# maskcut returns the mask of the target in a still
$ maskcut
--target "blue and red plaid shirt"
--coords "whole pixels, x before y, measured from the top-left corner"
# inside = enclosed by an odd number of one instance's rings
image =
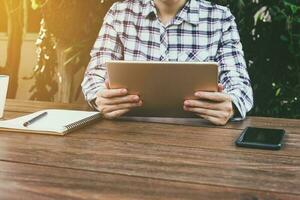
[[[154,4],[154,0],[127,0],[114,3],[106,15],[98,37],[91,52],[91,59],[86,71],[82,86],[83,92],[87,101],[95,99],[98,92],[105,88],[105,79],[107,75],[105,66],[105,62],[109,60],[126,60],[179,61],[214,61],[219,63],[219,82],[224,85],[224,92],[230,95],[235,106],[238,110],[241,118],[245,118],[246,114],[253,106],[253,95],[249,77],[247,70],[241,43],[235,19],[227,7],[219,6],[203,0],[188,0],[181,10],[177,14],[174,19],[165,25],[159,20],[157,11]]]

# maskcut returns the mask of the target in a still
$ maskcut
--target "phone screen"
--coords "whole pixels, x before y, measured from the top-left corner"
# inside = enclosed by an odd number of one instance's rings
[[[271,144],[275,145],[281,142],[281,141],[283,134],[282,130],[269,129],[255,128],[248,128],[244,136],[242,141],[246,142],[255,143]]]
[[[282,140],[285,133],[285,131],[281,129],[269,129],[263,128],[247,127],[243,132],[236,142],[238,146],[262,148],[271,149],[277,149],[281,147]]]

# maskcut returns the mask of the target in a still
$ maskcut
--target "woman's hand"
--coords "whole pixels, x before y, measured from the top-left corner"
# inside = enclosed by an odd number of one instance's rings
[[[184,110],[188,111],[193,112],[197,115],[211,122],[216,125],[225,125],[234,114],[233,106],[231,97],[227,94],[223,93],[223,87],[220,83],[219,86],[218,92],[202,92],[200,91],[195,93],[195,96],[199,98],[200,99],[194,100],[186,100],[184,103]]]
[[[139,97],[138,95],[129,95],[127,90],[125,89],[110,89],[109,82],[107,79],[105,82],[107,88],[98,93],[95,102],[97,106],[97,111],[98,109],[105,119],[115,119],[123,115],[128,112],[133,108],[142,106],[142,102]]]

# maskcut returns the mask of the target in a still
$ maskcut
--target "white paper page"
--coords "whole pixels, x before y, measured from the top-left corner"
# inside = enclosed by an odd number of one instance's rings
[[[98,113],[98,112],[79,111],[69,110],[62,110],[51,109],[47,110],[44,110],[28,115],[10,120],[0,121],[0,128],[7,128],[23,130],[30,131],[43,131],[63,133],[66,129],[65,126],[78,121],[94,115]],[[33,123],[27,127],[24,127],[23,124],[33,118],[44,112],[47,112],[47,115]]]

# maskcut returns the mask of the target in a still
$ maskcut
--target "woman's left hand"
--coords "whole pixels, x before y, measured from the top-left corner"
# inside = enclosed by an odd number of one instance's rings
[[[227,94],[223,93],[223,87],[220,83],[219,86],[218,92],[204,92],[200,91],[195,93],[195,96],[199,98],[200,99],[194,100],[188,100],[184,101],[184,110],[188,111],[193,112],[197,115],[211,122],[216,125],[225,125],[234,114],[233,106],[231,97]]]

